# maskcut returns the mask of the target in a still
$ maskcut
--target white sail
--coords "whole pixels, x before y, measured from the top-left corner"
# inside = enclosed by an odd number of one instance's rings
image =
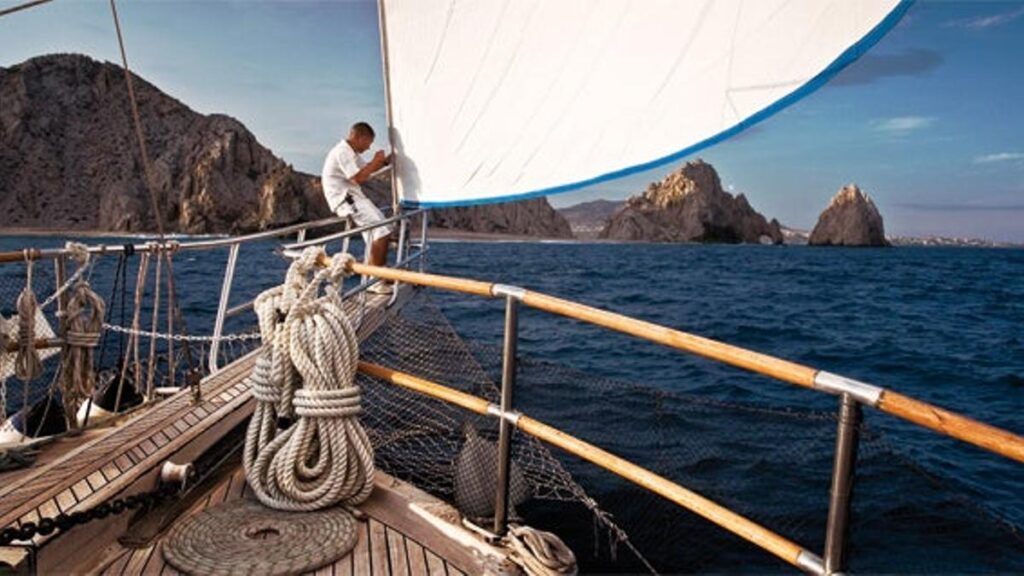
[[[470,205],[566,191],[673,161],[731,135],[777,111],[815,89],[877,41],[904,13],[908,4],[894,0],[381,0],[391,119],[391,139],[397,154],[396,171],[399,196],[407,206]]]

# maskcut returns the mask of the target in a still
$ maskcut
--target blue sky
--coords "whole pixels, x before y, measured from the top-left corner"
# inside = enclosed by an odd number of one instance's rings
[[[920,2],[870,53],[816,93],[743,134],[698,154],[715,165],[728,189],[746,194],[756,209],[791,226],[809,228],[834,193],[846,182],[856,182],[876,199],[890,233],[959,235],[1024,242],[1024,2]],[[361,118],[382,127],[384,114],[376,7],[373,2],[136,0],[118,5],[133,70],[201,113],[223,112],[242,120],[262,142],[299,169],[317,174],[323,155],[349,124]],[[104,60],[120,62],[108,4],[97,0],[59,0],[0,19],[0,65],[7,66],[46,52],[79,52]],[[674,168],[669,165],[643,174],[550,198],[556,207],[596,198],[626,198]],[[0,6],[13,5],[16,0],[0,0]]]

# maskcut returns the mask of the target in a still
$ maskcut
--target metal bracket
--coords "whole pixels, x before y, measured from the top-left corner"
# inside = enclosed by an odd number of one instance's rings
[[[825,573],[823,561],[820,557],[806,550],[802,550],[797,557],[796,565],[807,573],[817,575],[824,575]]]
[[[500,284],[494,284],[491,290],[492,296],[507,296],[519,301],[523,299],[526,293],[526,289],[522,287],[512,285]]]
[[[492,415],[507,421],[515,427],[518,427],[518,420],[522,417],[522,413],[517,411],[512,411],[504,412],[497,404],[488,404],[487,410],[488,414]]]
[[[884,392],[883,388],[848,378],[825,371],[819,371],[815,376],[813,388],[838,395],[847,393],[861,403],[873,407],[877,406],[880,396]]]

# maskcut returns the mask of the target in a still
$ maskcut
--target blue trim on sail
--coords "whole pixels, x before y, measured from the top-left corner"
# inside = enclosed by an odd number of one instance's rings
[[[409,208],[430,208],[461,207],[506,202],[562,193],[646,171],[680,159],[732,137],[797,102],[820,88],[846,67],[858,59],[886,35],[902,18],[915,0],[902,0],[893,10],[865,36],[846,50],[821,72],[799,88],[736,125],[704,140],[674,153],[648,162],[576,182],[518,194],[467,200],[436,202],[415,202],[403,201],[402,206]]]

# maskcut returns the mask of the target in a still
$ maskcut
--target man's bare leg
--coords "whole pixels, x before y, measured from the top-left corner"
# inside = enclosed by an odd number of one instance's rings
[[[382,267],[386,265],[390,236],[385,236],[374,241],[371,245],[370,264],[374,266]]]

